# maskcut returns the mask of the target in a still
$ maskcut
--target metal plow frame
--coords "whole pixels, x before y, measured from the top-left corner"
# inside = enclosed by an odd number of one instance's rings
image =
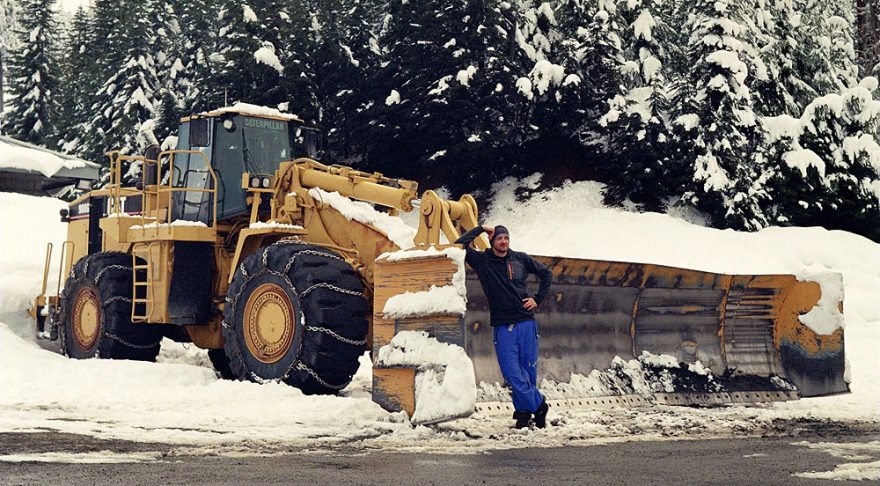
[[[536,314],[540,330],[539,380],[570,381],[572,373],[587,375],[593,370],[607,370],[616,356],[629,360],[645,352],[671,355],[684,364],[699,361],[716,375],[744,382],[726,393],[679,393],[655,395],[654,403],[694,404],[766,402],[849,392],[844,376],[845,365],[842,328],[829,335],[820,335],[800,322],[797,316],[809,312],[818,302],[821,292],[818,283],[799,281],[792,275],[727,275],[648,264],[600,261],[555,257],[534,257],[552,270],[554,286]],[[477,382],[503,383],[495,357],[487,303],[475,274],[468,272],[468,311],[463,321],[465,347],[474,364]],[[797,392],[753,387],[748,379],[776,377],[785,379],[797,386]],[[614,400],[616,405],[626,405],[627,396],[586,398],[593,401]],[[478,408],[492,409],[487,403]]]

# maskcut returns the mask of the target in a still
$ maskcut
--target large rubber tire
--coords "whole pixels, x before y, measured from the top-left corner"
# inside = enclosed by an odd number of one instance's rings
[[[208,349],[208,356],[218,376],[223,379],[231,380],[236,378],[232,372],[229,365],[229,359],[224,349]]]
[[[223,333],[230,370],[235,377],[253,381],[280,380],[309,394],[334,394],[347,386],[359,365],[358,359],[365,350],[368,325],[366,317],[369,307],[363,292],[363,284],[354,269],[337,254],[329,250],[295,241],[284,240],[261,249],[245,258],[236,271],[228,291],[224,311]]]
[[[155,361],[160,349],[161,331],[149,324],[134,324],[131,320],[133,277],[131,256],[120,252],[100,252],[81,258],[74,266],[62,292],[62,298],[59,328],[63,353],[71,358],[84,359],[95,357],[109,359],[124,359],[146,361]]]

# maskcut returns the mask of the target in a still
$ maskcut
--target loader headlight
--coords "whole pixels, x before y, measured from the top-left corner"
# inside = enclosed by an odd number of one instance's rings
[[[251,187],[257,188],[260,187],[261,179],[257,176],[253,176],[251,179],[250,183]]]
[[[268,177],[263,177],[262,180],[262,187],[265,188],[269,188],[271,183],[271,179]]]

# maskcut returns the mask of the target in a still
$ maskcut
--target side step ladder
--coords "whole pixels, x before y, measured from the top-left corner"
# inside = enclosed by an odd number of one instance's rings
[[[131,316],[132,322],[147,322],[153,306],[153,287],[151,281],[151,266],[148,258],[144,264],[138,264],[138,258],[132,255],[133,281],[132,305]],[[143,275],[143,279],[139,278]],[[138,290],[143,289],[143,291]]]

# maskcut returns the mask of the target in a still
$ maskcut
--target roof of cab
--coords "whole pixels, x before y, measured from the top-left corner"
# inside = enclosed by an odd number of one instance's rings
[[[274,108],[238,102],[233,105],[198,114],[194,116],[185,117],[181,119],[181,122],[186,122],[193,118],[210,117],[220,116],[227,113],[239,114],[241,115],[285,121],[296,121],[301,123],[304,121],[294,114],[286,113]]]

